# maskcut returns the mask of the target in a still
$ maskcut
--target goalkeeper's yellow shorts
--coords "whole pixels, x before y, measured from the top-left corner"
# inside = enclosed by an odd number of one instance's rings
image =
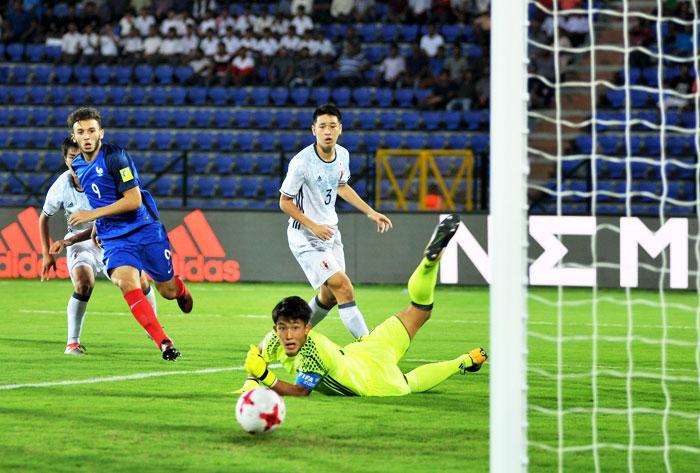
[[[363,337],[358,341],[350,344],[343,348],[344,352],[363,359],[367,368],[359,394],[363,396],[398,396],[410,393],[410,389],[404,376],[397,364],[409,348],[410,338],[403,324],[397,317],[393,316],[386,320],[375,328],[369,335]]]

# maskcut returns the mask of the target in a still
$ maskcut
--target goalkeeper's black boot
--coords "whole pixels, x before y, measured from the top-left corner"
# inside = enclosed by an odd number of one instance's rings
[[[479,371],[483,363],[488,359],[488,355],[486,353],[483,348],[479,347],[472,350],[466,355],[464,360],[460,365],[459,370],[461,374],[466,374],[466,372],[475,372]]]
[[[426,247],[423,255],[430,261],[434,261],[438,259],[442,252],[456,232],[460,223],[460,217],[456,214],[450,214],[437,225],[431,237],[430,241]]]
[[[165,339],[161,342],[160,346],[162,353],[162,359],[169,361],[174,361],[180,356],[180,352],[173,344],[169,339]]]

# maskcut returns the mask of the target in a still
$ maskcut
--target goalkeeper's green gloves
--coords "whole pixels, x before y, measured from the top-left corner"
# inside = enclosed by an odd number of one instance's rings
[[[277,381],[276,375],[267,369],[267,364],[261,355],[257,346],[251,344],[245,360],[244,367],[248,373],[249,373],[259,380],[263,384],[269,387],[273,387]]]
[[[242,394],[249,391],[254,389],[260,386],[260,382],[256,379],[254,379],[248,378],[245,382],[242,387],[235,391],[233,392],[236,394]]]

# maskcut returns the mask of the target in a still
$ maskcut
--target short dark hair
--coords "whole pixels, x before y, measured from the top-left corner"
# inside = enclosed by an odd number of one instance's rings
[[[316,108],[313,115],[312,123],[316,124],[315,123],[318,117],[322,115],[332,115],[337,117],[338,121],[342,123],[342,118],[341,113],[339,109],[335,104],[331,103],[327,103]]]
[[[297,296],[291,296],[283,299],[275,306],[272,312],[272,318],[275,325],[281,316],[282,317],[292,320],[302,320],[305,325],[309,323],[311,316],[311,309],[305,300]]]
[[[63,158],[67,157],[68,150],[72,148],[79,148],[78,144],[73,140],[71,136],[66,136],[68,137],[65,137],[62,143],[61,148]]]
[[[99,111],[92,107],[82,107],[77,109],[70,113],[67,119],[67,123],[70,130],[76,122],[85,120],[89,120],[93,119],[97,121],[101,129],[102,126],[102,117]]]

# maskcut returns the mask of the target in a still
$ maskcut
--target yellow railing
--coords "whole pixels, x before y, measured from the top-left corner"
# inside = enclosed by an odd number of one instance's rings
[[[418,209],[426,210],[426,196],[428,192],[428,180],[430,172],[435,176],[437,187],[444,201],[446,210],[456,211],[455,198],[456,194],[463,177],[466,185],[465,211],[473,210],[473,154],[471,150],[431,150],[381,149],[377,151],[375,162],[376,169],[375,178],[375,204],[377,208],[381,208],[381,185],[385,175],[391,185],[396,196],[396,210],[408,210],[407,197],[411,185],[416,178],[418,182]],[[437,156],[454,156],[462,159],[461,163],[455,176],[452,185],[448,188],[434,158]],[[412,165],[402,185],[400,185],[389,159],[398,156],[415,156],[415,161]]]

